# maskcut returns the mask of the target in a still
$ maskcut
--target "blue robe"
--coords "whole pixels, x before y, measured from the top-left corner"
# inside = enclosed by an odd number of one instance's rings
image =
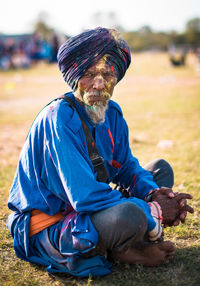
[[[25,260],[47,266],[47,272],[64,272],[83,277],[90,275],[104,275],[110,273],[112,267],[103,255],[85,259],[82,255],[95,247],[98,241],[98,234],[91,221],[90,214],[113,206],[128,200],[140,207],[146,214],[149,232],[155,227],[155,222],[151,215],[149,206],[144,200],[145,196],[152,190],[158,187],[151,174],[140,166],[137,159],[133,156],[129,147],[128,128],[119,105],[113,101],[109,101],[104,124],[94,125],[87,115],[85,109],[77,103],[73,93],[68,93],[75,103],[81,116],[84,120],[93,135],[100,154],[104,159],[105,166],[108,172],[110,182],[118,183],[129,189],[130,198],[124,198],[119,191],[111,188],[108,184],[97,181],[93,166],[89,158],[85,137],[80,118],[75,109],[70,106],[64,99],[56,99],[45,107],[38,115],[32,125],[20,155],[18,166],[8,200],[8,206],[13,212],[8,219],[7,225],[14,239],[14,248],[17,256]],[[59,212],[65,213],[65,218],[60,222],[42,231],[29,238],[29,224],[31,211],[35,209],[39,210],[49,215],[53,215]],[[45,246],[46,252],[42,251]]]

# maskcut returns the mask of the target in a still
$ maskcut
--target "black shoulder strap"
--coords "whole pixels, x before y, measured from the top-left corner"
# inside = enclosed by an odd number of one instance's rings
[[[88,128],[87,124],[83,121],[72,98],[68,97],[66,94],[60,97],[58,97],[67,101],[70,105],[70,106],[74,107],[79,115],[80,119],[81,119],[82,125],[86,139],[89,156],[90,159],[94,167],[95,172],[97,172],[97,177],[98,181],[103,182],[107,182],[108,178],[108,174],[106,169],[104,165],[104,160],[100,155],[96,146],[95,141],[91,133]]]

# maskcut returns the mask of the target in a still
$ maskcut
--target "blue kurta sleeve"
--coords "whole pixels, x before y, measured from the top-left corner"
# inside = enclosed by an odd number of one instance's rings
[[[135,197],[139,198],[144,199],[147,194],[152,190],[158,187],[156,183],[154,182],[152,174],[148,171],[141,167],[137,158],[132,155],[129,145],[129,140],[128,127],[125,120],[122,115],[121,109],[117,105],[117,109],[120,111],[116,114],[115,123],[115,129],[113,130],[115,146],[113,155],[116,162],[120,163],[121,167],[117,175],[114,179],[114,183],[120,184],[122,186],[128,189],[130,194]]]

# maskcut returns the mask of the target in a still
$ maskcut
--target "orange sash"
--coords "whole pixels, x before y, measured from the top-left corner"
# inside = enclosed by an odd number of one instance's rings
[[[64,218],[64,215],[60,213],[60,212],[54,215],[49,215],[39,210],[33,210],[31,216],[30,220],[30,224],[29,235],[30,237],[48,227],[58,222]]]

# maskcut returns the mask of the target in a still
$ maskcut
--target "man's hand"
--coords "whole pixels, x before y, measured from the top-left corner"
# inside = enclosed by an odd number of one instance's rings
[[[163,187],[159,189],[152,195],[152,201],[157,201],[161,207],[163,215],[163,221],[164,227],[175,225],[173,226],[177,226],[180,222],[184,223],[187,215],[187,212],[193,213],[194,212],[193,208],[188,205],[187,204],[187,199],[192,199],[192,196],[188,194],[184,193],[175,193],[169,188]]]

